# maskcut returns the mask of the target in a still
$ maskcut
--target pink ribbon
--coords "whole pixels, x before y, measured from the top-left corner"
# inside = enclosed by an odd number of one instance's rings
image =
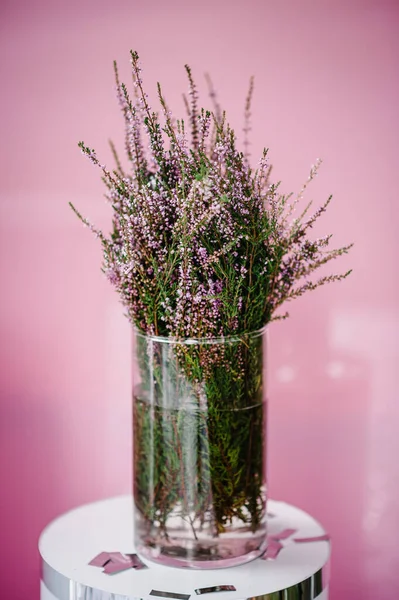
[[[298,531],[295,529],[285,529],[279,533],[267,536],[267,548],[265,552],[262,557],[263,560],[272,560],[276,559],[280,551],[283,547],[280,541],[286,539]]]
[[[89,565],[103,568],[103,572],[107,574],[114,574],[131,568],[138,569],[148,568],[147,567],[136,554],[128,554],[124,555],[119,552],[101,552],[89,562]]]
[[[295,529],[285,529],[279,533],[270,535],[267,538],[267,548],[265,552],[261,558],[264,560],[275,560],[280,552],[284,547],[281,541],[286,539],[295,534],[298,531]],[[297,543],[305,543],[321,541],[329,541],[330,539],[329,534],[323,534],[323,535],[311,537],[303,538],[293,538],[293,541]]]

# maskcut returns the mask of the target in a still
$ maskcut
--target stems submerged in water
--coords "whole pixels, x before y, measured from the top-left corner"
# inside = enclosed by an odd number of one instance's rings
[[[138,336],[137,352],[140,370],[141,384],[134,397],[134,449],[135,463],[134,490],[136,508],[146,523],[150,522],[149,538],[154,540],[167,535],[169,543],[174,547],[182,537],[191,540],[195,547],[204,547],[204,541],[215,540],[247,531],[255,534],[265,526],[265,474],[264,463],[265,409],[262,386],[262,339],[259,335],[250,340],[210,344],[208,350],[212,358],[207,365],[206,375],[193,381],[192,373],[200,374],[204,348],[200,344],[186,346],[155,342],[148,344],[145,337]],[[150,477],[150,464],[154,465]]]

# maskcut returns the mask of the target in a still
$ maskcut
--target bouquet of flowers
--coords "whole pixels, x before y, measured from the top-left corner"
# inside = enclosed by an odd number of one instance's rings
[[[325,275],[315,280],[310,277],[319,267],[348,252],[350,245],[329,250],[331,235],[316,239],[310,237],[312,227],[329,206],[331,196],[312,213],[311,202],[300,208],[304,192],[317,173],[321,161],[312,166],[309,177],[297,196],[281,194],[279,183],[272,182],[266,147],[255,169],[250,164],[248,149],[253,78],[246,98],[243,151],[238,150],[236,135],[219,105],[211,80],[207,77],[212,109],[200,108],[198,92],[190,67],[186,65],[190,97],[184,97],[187,117],[175,119],[158,84],[159,112],[154,111],[144,90],[138,53],[130,52],[135,94],[131,95],[120,78],[114,62],[117,95],[125,124],[125,148],[129,166],[126,170],[111,142],[116,167],[112,171],[102,164],[95,151],[80,141],[81,150],[100,170],[113,211],[113,226],[109,236],[98,230],[72,206],[73,210],[101,241],[103,252],[103,270],[118,293],[139,339],[137,352],[142,384],[135,397],[135,500],[149,536],[156,523],[158,538],[163,536],[165,547],[169,540],[168,519],[178,511],[197,541],[207,518],[214,537],[223,534],[235,519],[255,533],[261,526],[265,512],[264,489],[264,426],[260,348],[250,334],[261,330],[271,321],[289,316],[277,313],[281,305],[325,284],[346,278],[350,273]],[[165,418],[165,403],[156,400],[166,395],[160,350],[152,346],[151,369],[148,360],[148,338],[176,340],[169,357],[169,380],[177,395],[178,381],[191,385],[193,410],[182,419],[181,408],[175,405]],[[187,452],[187,418],[193,419],[190,426],[195,432],[196,448],[189,473],[180,467]],[[149,483],[149,457],[157,455],[157,466]],[[233,340],[240,343],[212,345],[214,339]],[[183,343],[187,338],[198,342],[187,347]],[[152,406],[147,399],[151,387]]]

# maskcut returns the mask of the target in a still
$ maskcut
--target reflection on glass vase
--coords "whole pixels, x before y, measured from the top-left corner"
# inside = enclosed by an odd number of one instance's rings
[[[143,557],[171,566],[210,568],[233,566],[254,559],[265,550],[266,538],[266,425],[265,358],[266,333],[264,329],[251,333],[229,338],[176,340],[145,335],[134,331],[133,366],[134,486],[135,546]]]

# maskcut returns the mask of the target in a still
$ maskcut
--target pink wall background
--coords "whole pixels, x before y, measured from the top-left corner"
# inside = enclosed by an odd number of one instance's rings
[[[211,73],[232,122],[239,128],[249,75],[256,75],[256,91],[253,109],[253,158],[266,145],[285,191],[298,190],[317,156],[325,162],[309,196],[321,202],[332,192],[336,198],[319,231],[334,232],[336,246],[354,240],[354,251],[334,268],[355,270],[347,282],[320,290],[291,305],[291,320],[272,326],[270,358],[270,422],[269,465],[271,496],[298,504],[319,519],[334,537],[331,599],[391,600],[399,586],[399,553],[398,250],[398,46],[399,6],[396,0],[318,1],[205,0],[201,2],[128,0],[2,1],[0,10],[1,104],[0,221],[1,300],[0,433],[0,596],[11,600],[38,599],[39,561],[36,542],[42,528],[57,515],[78,504],[130,491],[130,332],[116,297],[100,271],[100,247],[68,209],[70,199],[98,225],[106,226],[109,215],[97,171],[80,155],[76,143],[82,138],[109,161],[108,136],[121,143],[123,128],[113,90],[112,60],[117,57],[125,80],[129,71],[128,51],[132,47],[141,53],[146,84],[153,93],[156,78],[161,79],[170,105],[181,108],[180,92],[187,88],[183,66],[188,61],[199,81],[206,70]]]

